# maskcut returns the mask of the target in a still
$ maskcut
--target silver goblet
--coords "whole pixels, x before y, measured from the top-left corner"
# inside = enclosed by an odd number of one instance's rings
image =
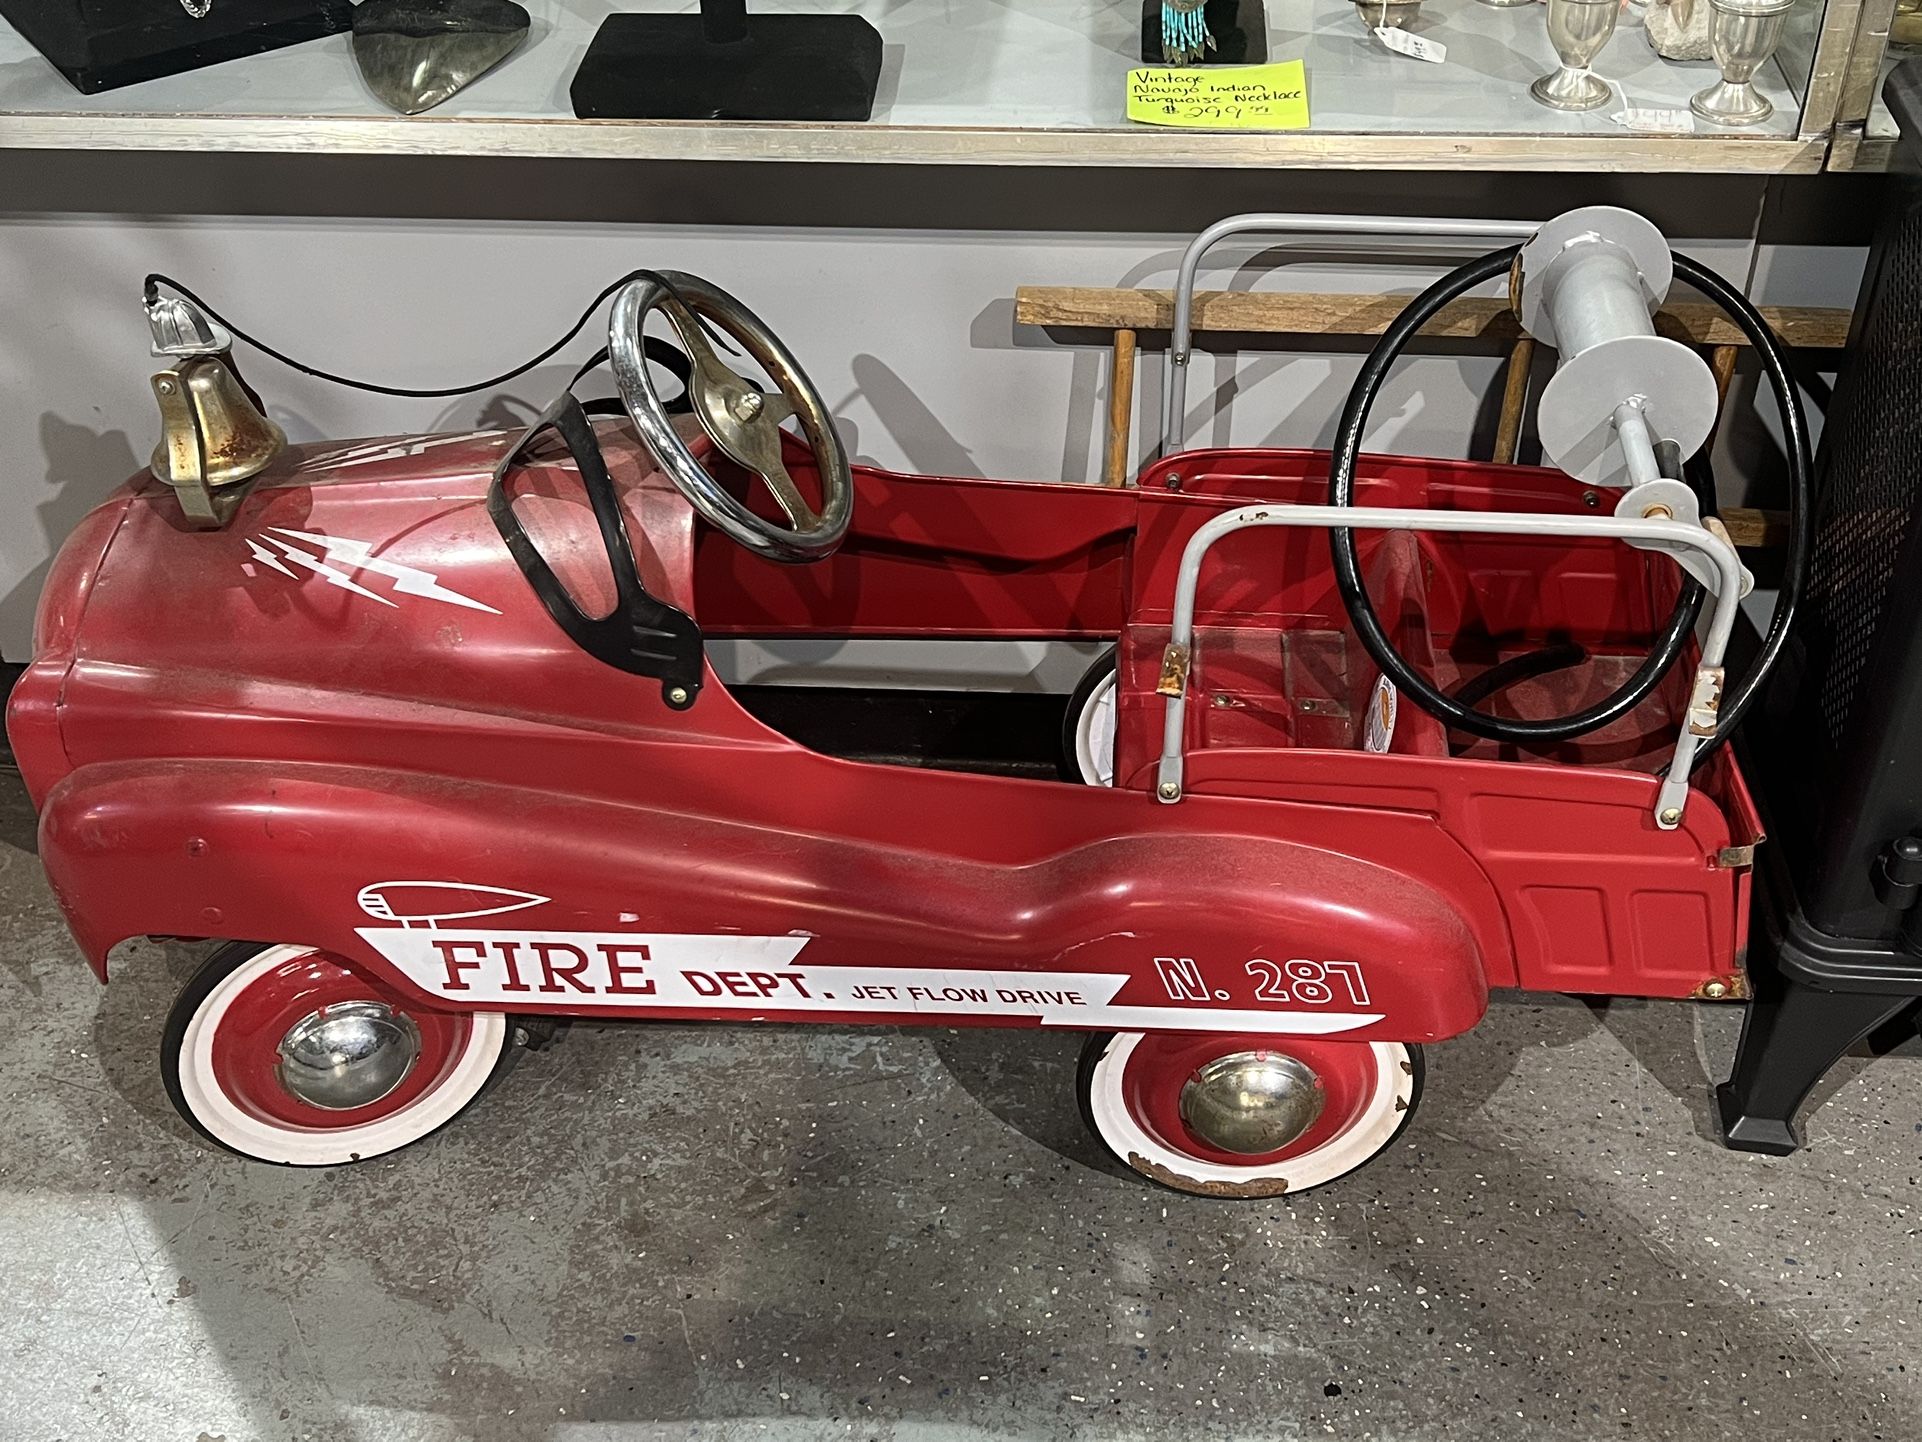
[[[1753,87],[1753,75],[1770,57],[1779,43],[1793,0],[1711,0],[1710,41],[1722,78],[1690,98],[1690,109],[1698,116],[1721,126],[1758,125],[1773,113],[1773,104]]]
[[[1364,24],[1371,28],[1409,29],[1420,13],[1421,0],[1354,0]]]
[[[1539,103],[1561,110],[1582,111],[1606,105],[1614,94],[1609,86],[1587,68],[1615,31],[1620,11],[1620,0],[1547,0],[1547,33],[1562,66],[1531,84],[1530,93]]]

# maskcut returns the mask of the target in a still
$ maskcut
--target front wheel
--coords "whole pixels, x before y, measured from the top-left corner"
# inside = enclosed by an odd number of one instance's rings
[[[209,1141],[252,1159],[294,1166],[330,1166],[368,1159],[418,1141],[451,1120],[477,1098],[508,1056],[509,1026],[503,1012],[453,1013],[422,1008],[380,983],[353,972],[342,959],[310,946],[241,944],[222,947],[188,982],[170,1012],[163,1036],[162,1068],[168,1094],[183,1117]]]
[[[1084,1048],[1077,1080],[1084,1120],[1116,1159],[1159,1184],[1194,1195],[1245,1198],[1297,1193],[1335,1180],[1359,1168],[1393,1143],[1413,1116],[1424,1078],[1421,1049],[1414,1045],[1219,1033],[1122,1033],[1092,1034]]]

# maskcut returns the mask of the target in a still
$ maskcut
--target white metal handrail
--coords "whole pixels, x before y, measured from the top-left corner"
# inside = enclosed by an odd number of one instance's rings
[[[1695,550],[1709,559],[1715,577],[1713,613],[1702,646],[1690,700],[1667,772],[1660,778],[1653,810],[1657,826],[1667,831],[1679,825],[1687,798],[1690,764],[1702,739],[1714,735],[1724,656],[1747,576],[1733,546],[1707,529],[1681,521],[1622,517],[1277,504],[1248,506],[1217,516],[1200,527],[1184,548],[1177,575],[1171,635],[1163,666],[1164,730],[1155,794],[1164,804],[1178,801],[1183,793],[1187,683],[1191,668],[1196,597],[1202,562],[1213,544],[1233,532],[1256,527],[1343,527],[1357,529],[1563,536],[1604,536],[1660,551]]]
[[[1526,240],[1540,228],[1540,222],[1342,215],[1317,216],[1285,213],[1251,213],[1223,218],[1197,235],[1185,249],[1177,275],[1169,354],[1170,368],[1163,396],[1161,456],[1182,452],[1187,371],[1191,356],[1193,299],[1199,265],[1205,253],[1229,236],[1252,233],[1327,236],[1389,236],[1407,239],[1509,241]]]

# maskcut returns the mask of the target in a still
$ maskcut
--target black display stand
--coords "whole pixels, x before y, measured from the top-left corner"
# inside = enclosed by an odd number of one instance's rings
[[[90,94],[249,56],[350,29],[352,13],[350,0],[213,0],[198,18],[176,0],[0,0],[0,13],[81,92]]]
[[[1853,1045],[1922,999],[1922,570],[1922,331],[1914,319],[1922,313],[1922,66],[1911,60],[1893,74],[1883,91],[1903,133],[1856,309],[1845,365],[1828,409],[1816,476],[1817,501],[1808,592],[1761,709],[1739,738],[1768,829],[1749,959],[1757,995],[1747,1014],[1732,1077],[1717,1092],[1724,1137],[1732,1147],[1781,1154],[1796,1149],[1795,1114],[1825,1071]]]
[[[575,114],[581,118],[781,121],[866,121],[871,115],[882,61],[882,37],[864,17],[843,14],[763,15],[747,19],[745,0],[702,0],[700,15],[624,13],[608,16],[596,34],[569,89]]]
[[[1207,0],[1203,7],[1204,20],[1216,43],[1200,64],[1264,64],[1269,56],[1264,0]],[[1161,0],[1143,0],[1141,58],[1148,65],[1166,64],[1162,40]]]

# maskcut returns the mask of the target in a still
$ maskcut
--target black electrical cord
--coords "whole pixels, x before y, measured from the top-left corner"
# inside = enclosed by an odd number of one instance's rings
[[[1648,696],[1684,651],[1703,602],[1704,588],[1692,578],[1686,580],[1665,628],[1636,672],[1608,697],[1577,714],[1545,721],[1492,716],[1445,694],[1396,652],[1364,588],[1354,530],[1343,527],[1330,530],[1336,586],[1360,641],[1383,672],[1415,704],[1455,728],[1487,739],[1522,744],[1550,742],[1585,734],[1628,714]],[[1521,247],[1494,251],[1443,276],[1415,298],[1389,326],[1363,364],[1341,414],[1331,454],[1329,504],[1352,506],[1361,441],[1370,409],[1393,363],[1416,333],[1451,300],[1510,272]]]
[[[1788,457],[1789,529],[1783,572],[1771,620],[1760,651],[1738,684],[1724,691],[1715,732],[1697,747],[1691,768],[1697,768],[1725,742],[1750,708],[1785,647],[1808,577],[1814,513],[1813,457],[1807,422],[1785,349],[1765,317],[1750,300],[1715,271],[1683,255],[1674,255],[1674,274],[1724,311],[1753,345],[1777,402]]]
[[[429,399],[449,398],[496,387],[519,377],[549,360],[580,334],[602,304],[629,283],[638,279],[655,279],[679,299],[671,281],[652,269],[637,269],[622,276],[605,286],[566,333],[531,359],[499,375],[465,385],[435,388],[408,388],[354,379],[307,365],[240,328],[185,285],[164,274],[152,273],[144,279],[144,297],[151,306],[163,284],[199,308],[237,338],[298,373],[348,388],[395,397]],[[668,368],[685,386],[692,368],[684,352],[657,337],[643,338],[646,357]],[[739,351],[696,314],[696,322],[707,336],[734,354]],[[577,371],[575,381],[608,357],[604,348]]]

